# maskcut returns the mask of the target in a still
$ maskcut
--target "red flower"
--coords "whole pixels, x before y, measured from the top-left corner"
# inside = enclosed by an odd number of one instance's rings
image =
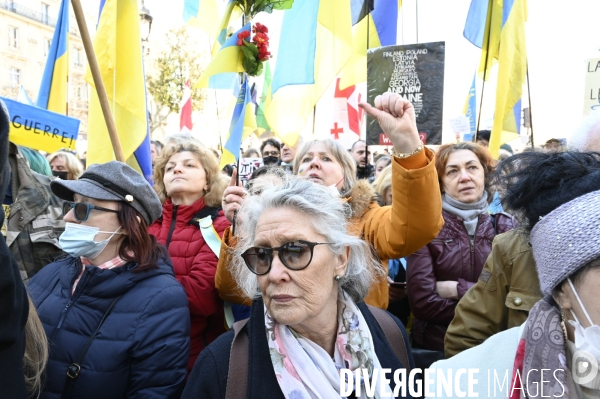
[[[257,22],[254,28],[253,27],[253,32],[269,33],[268,32],[268,28],[264,25]]]

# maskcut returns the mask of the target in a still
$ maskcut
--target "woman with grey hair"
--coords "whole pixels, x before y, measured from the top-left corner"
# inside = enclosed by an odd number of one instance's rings
[[[373,369],[409,370],[413,363],[404,328],[399,320],[380,310],[365,305],[363,300],[372,282],[381,272],[367,242],[347,232],[349,205],[335,197],[329,189],[293,177],[285,185],[277,185],[264,189],[261,194],[249,197],[240,208],[239,240],[231,265],[233,275],[246,296],[254,299],[251,318],[241,326],[241,332],[230,331],[218,339],[201,353],[187,383],[183,398],[211,397],[221,399],[235,391],[237,397],[262,398],[327,398],[344,396],[342,389],[356,390],[354,397],[365,397],[364,385],[359,389],[348,381],[349,387],[339,386],[345,370],[367,369],[373,378]],[[240,337],[246,335],[249,342],[243,350],[237,349]],[[388,393],[395,388],[393,378],[385,388]],[[396,345],[402,345],[404,352],[396,350]]]

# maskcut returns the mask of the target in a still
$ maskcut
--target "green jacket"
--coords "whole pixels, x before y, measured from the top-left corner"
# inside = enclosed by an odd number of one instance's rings
[[[26,159],[18,150],[17,146],[11,143],[9,150],[9,160],[12,182],[11,186],[13,201],[7,221],[7,226],[6,242],[19,267],[23,279],[31,277],[37,273],[40,269],[64,254],[59,245],[58,240],[64,229],[64,222],[62,218],[62,201],[52,193],[49,186],[51,179],[31,170]]]
[[[520,229],[516,229],[496,236],[493,242],[492,251],[487,260],[477,283],[465,294],[456,307],[455,315],[447,331],[444,344],[446,356],[450,357],[480,344],[488,338],[495,334],[520,325],[524,323],[533,305],[542,298],[536,267],[529,242],[529,236]]]

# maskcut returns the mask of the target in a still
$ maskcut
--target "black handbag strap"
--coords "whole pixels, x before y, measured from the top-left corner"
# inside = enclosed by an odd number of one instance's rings
[[[79,355],[76,361],[70,365],[67,369],[67,379],[66,379],[62,394],[61,399],[68,399],[73,386],[80,373],[81,369],[80,365],[83,359],[105,320],[112,311],[117,302],[123,295],[116,297],[106,311],[96,329],[89,338]]]
[[[410,372],[411,368],[406,345],[403,334],[401,332],[398,326],[389,313],[384,310],[368,305],[366,305],[376,319],[395,355],[405,368],[408,376]]]
[[[247,334],[243,329],[249,319],[244,319],[233,324],[234,336],[231,347],[227,382],[225,399],[237,399],[247,397],[249,347],[249,340]]]

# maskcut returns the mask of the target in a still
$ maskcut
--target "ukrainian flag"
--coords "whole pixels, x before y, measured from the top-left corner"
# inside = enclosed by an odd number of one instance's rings
[[[476,129],[477,129],[476,124],[476,72],[475,74],[464,106],[463,113],[469,120],[470,131],[471,137],[475,137]]]
[[[68,108],[68,84],[69,50],[69,0],[63,0],[61,4],[58,17],[45,68],[36,103],[36,106],[61,114],[66,115]]]
[[[217,35],[219,27],[217,6],[215,0],[185,0],[184,5],[183,18],[187,25],[196,27],[205,31],[213,40]]]
[[[340,82],[340,88],[341,90],[367,80],[367,50],[373,48],[392,45],[396,44],[397,34],[397,24],[399,12],[402,4],[402,0],[374,0],[373,4],[374,8],[366,17],[360,19],[353,29],[353,51],[351,59],[343,69]]]
[[[494,64],[498,61],[498,78],[494,119],[489,148],[492,156],[498,157],[500,145],[517,138],[519,134],[521,98],[526,77],[527,65],[525,34],[525,22],[527,18],[527,9],[526,0],[473,0],[471,4],[465,27],[464,34],[467,39],[482,49],[479,74],[487,79]]]
[[[254,108],[251,97],[251,93],[248,84],[248,77],[245,76],[244,81],[239,89],[231,123],[230,128],[229,135],[223,148],[220,166],[221,170],[226,165],[237,162],[240,152],[242,141],[256,130],[256,122]]]
[[[202,75],[199,81],[195,83],[194,88],[231,88],[231,80],[235,81],[232,77],[231,73],[244,72],[242,64],[243,54],[239,46],[237,46],[237,35],[243,31],[250,31],[251,27],[250,22],[225,41],[223,45],[216,54]],[[222,83],[226,87],[220,87]]]
[[[101,3],[100,14],[96,36],[94,42],[94,48],[125,158],[128,164],[136,169],[148,179],[151,179],[150,149],[148,131],[146,94],[139,24],[139,14],[137,0],[106,0]],[[89,110],[88,147],[88,164],[104,163],[115,159],[113,150],[96,91],[92,91]],[[89,68],[86,74],[86,81],[95,88]]]
[[[269,126],[287,145],[294,145],[319,99],[330,85],[350,58],[352,51],[352,28],[351,5],[348,0],[295,0],[291,9],[285,11],[283,19],[277,62],[271,85],[271,94],[268,98],[265,113]]]

